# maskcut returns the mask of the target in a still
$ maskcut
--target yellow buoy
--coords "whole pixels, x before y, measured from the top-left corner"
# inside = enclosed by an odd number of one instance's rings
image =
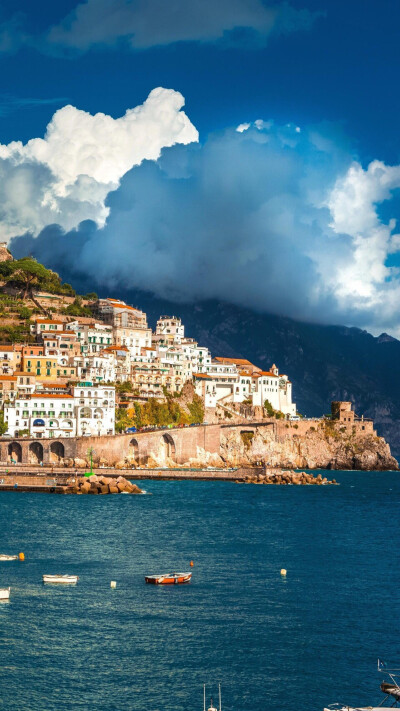
[[[190,562],[190,567],[193,567],[194,565],[194,563],[192,559]]]
[[[25,560],[25,556],[23,552],[20,552],[18,555],[18,557],[20,561],[24,561]]]
[[[282,576],[286,576],[287,574],[287,570],[285,569],[281,569],[280,573],[281,573]]]
[[[117,584],[116,581],[111,581],[110,583],[110,587],[112,588],[116,588]]]

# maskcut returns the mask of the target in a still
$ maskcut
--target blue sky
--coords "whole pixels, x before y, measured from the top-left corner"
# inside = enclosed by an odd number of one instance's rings
[[[14,201],[4,220],[4,235],[15,239],[26,233],[34,240],[49,224],[59,224],[65,242],[83,219],[96,222],[95,243],[101,248],[113,224],[115,230],[127,230],[123,254],[139,265],[135,281],[155,292],[160,279],[146,274],[137,255],[145,234],[168,240],[164,249],[179,249],[171,235],[181,231],[191,233],[190,209],[197,211],[199,202],[211,199],[199,176],[215,168],[218,151],[228,147],[239,163],[234,166],[226,152],[227,166],[245,195],[251,191],[253,199],[243,199],[243,233],[235,241],[231,271],[237,275],[248,259],[244,272],[252,272],[251,284],[240,278],[239,301],[258,308],[279,310],[279,301],[285,314],[316,320],[341,321],[377,330],[384,329],[397,333],[397,272],[384,270],[399,265],[397,227],[398,206],[399,177],[395,169],[400,159],[399,130],[400,98],[398,90],[400,6],[393,0],[292,0],[286,3],[263,0],[134,0],[44,1],[0,0],[0,145],[43,137],[54,112],[68,104],[80,111],[105,114],[115,119],[143,103],[156,86],[176,91],[184,97],[183,111],[198,132],[199,146],[193,147],[195,133],[180,133],[176,125],[166,137],[160,135],[155,154],[143,154],[111,179],[103,197],[88,197],[98,190],[93,175],[73,187],[74,201],[79,191],[79,209],[71,208],[70,196],[52,212],[30,218],[27,204]],[[293,166],[282,181],[281,206],[291,204],[290,229],[297,229],[305,252],[287,236],[287,252],[295,251],[317,288],[303,292],[304,309],[295,309],[296,295],[275,300],[267,289],[254,292],[254,263],[268,256],[277,239],[277,223],[271,221],[269,175],[258,162],[260,154],[267,163],[273,159],[264,142],[274,143],[274,160],[287,161],[289,144]],[[59,179],[54,161],[46,160],[32,182],[44,184],[42,197],[27,183],[26,172],[33,171],[31,155],[18,156],[7,147],[2,179],[10,186],[4,204],[16,188],[28,199],[50,203],[46,186]],[[178,205],[185,201],[185,224],[175,224],[167,209],[159,211],[169,230],[147,221],[155,209],[154,194]],[[196,238],[209,255],[208,231],[233,229],[214,210]],[[127,228],[119,224],[120,196],[132,189],[132,200],[141,201]],[[211,281],[206,288],[185,288],[176,298],[229,297],[230,289],[218,291]],[[174,162],[191,173],[178,175],[185,182],[183,194],[169,191],[164,184]],[[229,200],[240,201],[226,174],[220,176],[221,200],[226,200],[225,216],[230,211]],[[138,194],[138,178],[147,168],[140,164],[143,158],[155,162],[146,195]],[[251,228],[258,237],[247,254],[239,246]],[[268,260],[277,293],[280,270],[288,265]],[[267,187],[261,193],[251,184],[252,164]],[[103,282],[116,289],[119,283],[115,268],[112,276],[102,272]],[[351,205],[368,216],[364,222],[352,221]],[[68,175],[56,189],[57,196],[78,177]],[[235,130],[238,125],[250,123],[246,140]],[[327,262],[335,261],[336,277],[330,280]],[[80,134],[79,117],[71,114],[65,120],[75,123]],[[293,130],[296,146],[281,131]],[[349,173],[354,160],[361,170]],[[198,253],[199,263],[205,263],[205,254]],[[316,185],[322,186],[316,205]],[[253,219],[254,209],[258,210],[257,227]],[[193,285],[201,278],[193,273]],[[265,123],[254,128],[257,118]],[[383,165],[367,170],[377,161]],[[171,268],[170,280],[178,278]],[[25,217],[18,220],[18,208]]]
[[[116,117],[132,106],[142,102],[154,86],[169,86],[183,93],[190,117],[201,133],[244,121],[272,115],[278,122],[293,121],[311,123],[329,120],[342,125],[365,158],[376,157],[393,162],[398,160],[400,145],[396,117],[400,112],[400,96],[397,90],[399,59],[398,25],[400,18],[400,6],[393,0],[304,0],[295,0],[290,4],[320,14],[310,31],[293,32],[283,36],[272,36],[265,48],[254,49],[228,48],[215,44],[183,43],[133,52],[126,49],[95,49],[68,59],[27,48],[1,56],[1,93],[17,98],[61,99],[90,112],[104,111]],[[2,0],[2,21],[11,20],[18,8],[23,26],[33,33],[41,33],[61,20],[77,3],[65,0],[55,2]],[[0,118],[1,142],[18,139],[26,141],[33,135],[42,135],[52,113],[51,107],[46,104],[33,110],[28,105]]]

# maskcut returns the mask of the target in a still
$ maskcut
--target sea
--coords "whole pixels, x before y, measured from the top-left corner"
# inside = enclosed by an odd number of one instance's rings
[[[0,563],[0,586],[11,586],[11,599],[0,605],[0,709],[12,711],[203,711],[203,687],[206,683],[207,707],[212,696],[218,706],[218,686],[221,682],[223,711],[321,711],[328,704],[374,705],[382,699],[377,658],[400,668],[400,568],[399,564],[400,474],[393,472],[321,472],[338,480],[340,486],[258,486],[216,481],[141,481],[146,496],[67,496],[34,493],[0,492],[0,553],[25,553],[25,561]],[[189,570],[193,573],[191,584],[164,587],[145,585],[144,575]],[[42,574],[78,574],[77,586],[59,587],[42,584]]]

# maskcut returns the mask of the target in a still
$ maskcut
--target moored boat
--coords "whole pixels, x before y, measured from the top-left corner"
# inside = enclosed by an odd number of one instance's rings
[[[151,584],[180,584],[189,583],[192,576],[192,572],[184,573],[175,573],[170,573],[161,575],[157,575],[145,576],[145,582]]]
[[[77,583],[78,579],[78,575],[43,575],[43,583],[64,584],[73,584]]]
[[[11,588],[9,587],[7,588],[0,588],[0,600],[8,600],[10,596],[10,592]]]
[[[388,711],[388,710],[398,706],[400,702],[400,685],[397,679],[399,675],[394,672],[400,671],[399,668],[389,669],[386,663],[378,659],[378,672],[380,672],[388,675],[390,679],[390,682],[382,682],[380,686],[381,691],[386,695],[379,705],[371,706],[356,707],[338,703],[332,704],[324,708],[324,711]],[[387,700],[392,701],[391,706],[382,706]]]
[[[12,555],[0,554],[0,562],[3,561],[7,561],[18,560],[18,555]]]
[[[219,684],[219,706],[218,710],[217,709],[213,704],[213,700],[211,697],[211,702],[210,706],[207,711],[217,711],[222,711],[221,698],[221,684]],[[203,688],[203,711],[206,711],[206,686],[204,683]]]

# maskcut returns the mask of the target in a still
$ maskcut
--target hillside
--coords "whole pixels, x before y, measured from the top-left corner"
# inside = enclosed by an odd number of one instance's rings
[[[387,439],[395,456],[400,457],[400,382],[396,376],[400,355],[400,341],[384,334],[376,338],[361,329],[304,323],[280,316],[256,313],[251,310],[215,301],[202,302],[195,304],[178,304],[154,298],[147,293],[131,290],[111,294],[146,310],[152,328],[161,313],[175,314],[182,317],[188,335],[209,348],[214,356],[243,357],[262,367],[268,367],[273,361],[292,379],[294,396],[299,412],[310,417],[329,412],[331,400],[351,400],[357,413],[374,419],[378,433]],[[90,292],[91,284],[76,283],[69,274],[62,274],[80,291],[89,291],[85,297],[77,297],[72,286],[63,284],[56,273],[50,271],[53,293],[44,293],[42,284],[40,296],[35,297],[41,307],[54,315],[87,315],[86,304],[96,295]],[[28,305],[34,311],[38,305],[29,302],[29,296],[21,300],[21,290],[4,280],[0,283],[1,319],[0,341],[21,340],[29,331],[27,314],[20,309]],[[12,302],[8,303],[10,289],[14,289]],[[8,268],[0,263],[0,273]],[[56,268],[62,273],[62,265],[56,264]],[[101,296],[111,295],[105,289]]]
[[[50,317],[55,316],[66,320],[75,316],[86,317],[91,317],[91,313],[87,306],[97,295],[93,293],[82,297],[77,294],[70,284],[62,282],[58,274],[45,267],[34,259],[29,257],[14,259],[4,248],[0,250],[0,343],[29,342],[32,338],[30,331],[31,316],[39,314]]]

